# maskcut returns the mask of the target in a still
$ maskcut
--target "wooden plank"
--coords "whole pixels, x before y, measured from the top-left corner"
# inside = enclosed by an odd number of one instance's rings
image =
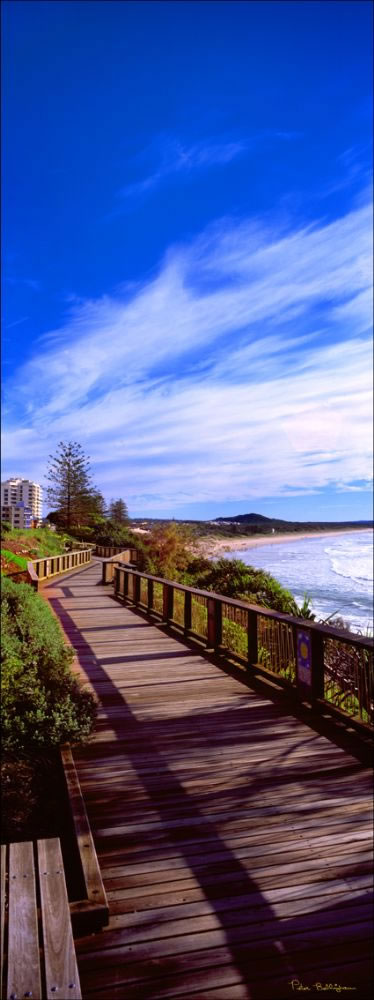
[[[306,843],[301,850],[279,851],[279,845],[272,845],[272,851],[265,854],[261,846],[255,852],[244,848],[236,851],[228,862],[228,852],[218,852],[210,857],[206,854],[190,859],[179,857],[159,862],[150,860],[146,863],[123,865],[105,872],[105,881],[107,892],[126,884],[128,879],[135,877],[139,879],[154,879],[154,883],[185,877],[192,867],[194,872],[203,875],[205,871],[221,873],[230,870],[238,861],[242,861],[244,867],[252,872],[252,865],[266,874],[275,872],[275,865],[285,872],[295,868],[295,862],[302,872],[306,872],[310,866],[307,862],[312,861],[315,866],[320,865],[324,858],[336,864],[338,859],[349,863],[353,856],[355,861],[372,858],[372,844],[367,840],[365,856],[361,847],[353,855],[348,843],[345,851],[337,847],[333,853],[327,847],[324,853],[319,853],[312,858],[310,848]]]
[[[247,923],[250,915],[254,923],[259,919],[270,919],[297,916],[316,912],[320,914],[334,910],[346,912],[351,906],[359,908],[372,905],[372,892],[365,893],[360,887],[355,891],[349,888],[343,883],[330,883],[330,892],[318,896],[318,885],[312,888],[317,894],[304,895],[297,894],[295,899],[291,888],[276,897],[273,890],[248,897],[226,897],[213,903],[206,899],[200,901],[152,909],[131,911],[125,913],[111,914],[110,925],[106,934],[110,934],[112,930],[125,928],[131,932],[133,928],[146,934],[150,926],[153,936],[164,936],[162,928],[166,925],[174,928],[174,933],[179,933],[179,928],[198,919],[221,920],[223,924],[230,919],[234,920],[236,913],[246,914]],[[87,950],[92,950],[92,939],[80,940],[79,949],[85,950],[85,940],[87,943]]]
[[[157,849],[151,847],[148,851],[142,850],[139,844],[139,852],[133,853],[128,851],[118,852],[116,856],[106,859],[101,858],[101,866],[106,883],[117,876],[134,874],[140,872],[167,870],[184,867],[185,861],[182,846],[178,849],[176,845]],[[225,846],[238,859],[243,856],[272,856],[287,855],[295,850],[304,850],[315,855],[319,848],[319,838],[315,842],[302,838],[271,842],[265,835],[251,839],[247,836],[225,840]],[[207,845],[196,844],[188,846],[190,863],[197,866],[208,850],[213,863],[224,857],[224,853],[214,839]],[[361,834],[356,831],[351,834],[338,832],[335,836],[338,841],[348,845],[361,843],[371,847],[370,833],[364,829]],[[328,837],[320,839],[323,845],[326,841],[328,854]],[[334,835],[330,842],[334,845]]]
[[[316,880],[316,883],[298,880],[290,884],[254,888],[252,892],[244,891],[240,892],[240,883],[236,885],[230,883],[220,892],[210,892],[209,899],[211,906],[213,901],[214,909],[230,908],[236,900],[236,906],[253,906],[261,902],[265,899],[271,902],[286,899],[295,899],[316,896],[323,897],[340,892],[346,892],[349,887],[354,891],[359,889],[363,892],[372,889],[372,875],[356,875],[354,880],[335,876],[324,882]],[[207,895],[202,887],[188,890],[180,888],[172,892],[143,895],[137,894],[135,903],[133,897],[112,901],[110,907],[111,915],[130,913],[136,911],[175,907],[181,905],[207,901]]]
[[[93,943],[91,952],[80,955],[81,968],[105,974],[105,969],[115,964],[123,969],[122,975],[127,982],[152,975],[151,960],[165,961],[165,966],[179,956],[181,970],[201,965],[230,960],[230,948],[234,954],[245,949],[245,959],[259,961],[263,958],[275,958],[274,935],[275,927],[263,925],[246,925],[241,923],[213,930],[167,937],[127,942],[126,933],[114,935],[99,948]],[[330,925],[328,931],[328,942],[326,946],[326,927],[318,927],[318,920],[312,927],[307,923],[299,930],[296,925],[287,935],[287,921],[277,923],[277,941],[282,940],[284,954],[304,953],[321,951],[323,956],[323,948],[338,947],[346,943],[352,944],[364,942],[370,945],[372,938],[372,922],[365,920],[352,926],[349,921]],[[142,970],[137,968],[138,963],[144,963]]]
[[[6,845],[1,845],[1,944],[0,967],[0,993],[1,993],[4,969],[4,946],[5,924],[5,914],[6,892]]]
[[[255,879],[260,888],[272,886],[288,886],[297,885],[302,877],[304,883],[321,882],[321,862],[317,861],[314,866],[309,865],[307,869],[301,864],[270,872],[249,866],[245,867],[243,862],[236,868],[233,864],[229,871],[222,873],[207,871],[203,874],[198,873],[182,878],[168,881],[165,877],[162,882],[153,881],[151,876],[129,877],[125,882],[125,886],[114,890],[108,890],[108,900],[128,900],[149,895],[157,896],[161,891],[163,895],[183,892],[187,894],[202,884],[211,899],[223,895],[228,891],[240,893],[244,891],[249,880]],[[352,867],[349,860],[333,863],[329,869],[329,874],[337,878],[344,878],[348,867]],[[360,874],[371,873],[372,869],[372,859],[370,854],[365,860],[355,865],[355,871]]]
[[[71,922],[60,843],[58,837],[38,841],[38,859],[44,955],[46,980],[46,1000],[54,1000],[55,996],[80,1000],[81,996],[80,983],[73,939]]]
[[[304,931],[308,933],[323,927],[327,931],[331,928],[347,925],[351,927],[356,923],[366,926],[368,935],[372,934],[373,926],[373,916],[372,903],[369,899],[365,904],[361,902],[357,905],[334,906],[322,911],[315,909],[300,914],[300,903],[295,906],[283,904],[282,917],[278,911],[276,919],[270,908],[264,904],[253,911],[243,908],[225,912],[224,922],[215,911],[203,916],[160,922],[156,919],[140,922],[135,925],[128,921],[122,923],[121,929],[116,925],[112,931],[108,930],[102,944],[103,948],[118,947],[122,944],[126,945],[170,939],[170,946],[175,954],[177,945],[175,938],[182,938],[185,945],[193,942],[192,935],[199,935],[199,945],[203,945],[205,935],[212,932],[222,935],[227,934],[233,942],[235,928],[239,929],[239,934],[243,932],[244,939],[259,940],[274,939],[274,932],[286,944],[296,932]],[[79,955],[85,952],[92,953],[93,943],[91,938],[87,938],[80,942]]]
[[[8,925],[8,952],[7,997],[13,995],[17,997],[32,996],[37,998],[41,996],[41,982],[39,952],[36,888],[33,849],[32,842],[10,843],[9,852],[9,902]]]

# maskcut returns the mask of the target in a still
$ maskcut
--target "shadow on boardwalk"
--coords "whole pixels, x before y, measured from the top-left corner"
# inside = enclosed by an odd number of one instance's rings
[[[353,833],[360,814],[351,807],[353,785],[359,774],[362,798],[366,787],[361,765],[351,758],[321,762],[318,754],[307,763],[302,751],[319,738],[301,728],[300,739],[290,747],[277,742],[275,731],[289,717],[269,701],[248,705],[249,692],[238,684],[233,708],[224,700],[203,711],[182,704],[179,715],[174,706],[168,718],[163,692],[177,681],[157,677],[157,664],[179,662],[190,656],[211,674],[215,668],[175,640],[173,650],[98,657],[93,649],[105,624],[86,625],[94,634],[91,646],[75,623],[75,614],[92,610],[105,621],[105,611],[118,605],[95,587],[92,567],[72,579],[70,585],[54,583],[44,588],[53,609],[57,614],[102,705],[94,742],[77,753],[78,762],[95,766],[96,780],[85,793],[99,857],[105,868],[122,865],[123,928],[113,919],[107,931],[81,942],[78,947],[84,995],[143,1000],[171,995],[203,997],[287,998],[293,994],[291,980],[335,982],[354,989],[357,997],[368,987],[367,945],[369,893],[359,887],[365,865],[345,854],[330,857],[326,843],[305,877],[302,862],[309,839],[303,828],[304,816],[313,829],[313,815],[321,836],[334,826],[332,805],[337,816],[347,800],[348,831]],[[122,665],[138,663],[154,667],[153,679],[143,684],[140,665],[138,681],[119,687],[105,669]],[[202,755],[222,753],[221,768],[194,784],[192,767],[203,747]],[[143,713],[130,703],[131,690],[159,686],[157,702]],[[126,876],[126,866],[133,871],[139,857],[148,858],[150,875],[138,874],[138,892],[125,897],[132,875]],[[124,624],[108,626],[136,638],[136,628],[147,628],[144,620],[123,609]],[[262,759],[250,750],[258,741],[270,749]],[[248,748],[248,761],[236,764],[234,755]],[[287,854],[289,839],[300,840],[300,849]],[[185,915],[192,917],[195,898],[196,916],[189,935]],[[180,756],[184,756],[188,780],[183,781]],[[279,906],[270,906],[269,895],[279,898]],[[158,865],[171,860],[171,873]],[[195,681],[186,681],[190,699]],[[56,585],[62,597],[52,596]],[[77,601],[77,612],[67,606]],[[123,771],[129,773],[125,789]],[[136,909],[138,917],[125,917]],[[93,602],[82,606],[81,597]],[[113,911],[121,913],[121,901]],[[258,833],[258,852],[253,848]]]

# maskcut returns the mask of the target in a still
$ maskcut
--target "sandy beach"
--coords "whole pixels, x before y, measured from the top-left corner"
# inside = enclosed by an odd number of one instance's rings
[[[320,532],[294,533],[283,533],[260,536],[238,536],[235,538],[226,539],[222,538],[202,538],[194,544],[193,549],[194,553],[208,558],[223,555],[228,552],[251,549],[266,545],[297,541],[310,538],[327,538],[338,535],[350,534],[354,531],[361,533],[371,529],[363,528],[358,529],[346,529]]]

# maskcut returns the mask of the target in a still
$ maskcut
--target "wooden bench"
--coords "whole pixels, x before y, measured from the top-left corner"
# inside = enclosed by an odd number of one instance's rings
[[[1,846],[1,997],[17,999],[31,997],[35,1000],[79,1000],[81,994],[60,842],[57,837],[38,841],[35,846],[32,842],[11,843],[8,848]]]

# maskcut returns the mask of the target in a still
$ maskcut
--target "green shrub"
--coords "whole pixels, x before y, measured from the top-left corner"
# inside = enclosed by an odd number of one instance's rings
[[[75,530],[80,541],[94,542],[95,534],[95,530],[93,527],[85,526],[81,526]]]
[[[98,528],[94,529],[94,537],[97,545],[108,545],[119,546],[123,545],[125,548],[133,545],[136,538],[128,528],[110,520],[107,520],[103,525]]]
[[[169,522],[155,527],[144,543],[144,556],[150,573],[171,580],[180,581],[183,577],[191,560],[191,554],[188,548],[188,544],[190,540],[190,534],[186,529],[173,522]]]
[[[2,722],[3,746],[5,750],[57,746],[66,741],[77,742],[88,736],[95,716],[95,702],[91,693],[83,689],[69,668],[73,657],[73,650],[65,644],[58,624],[48,606],[27,584],[18,584],[4,578],[2,586]]]
[[[124,550],[129,548],[136,549],[138,554],[137,561],[137,568],[141,571],[149,573],[157,573],[154,565],[149,555],[147,546],[138,534],[134,534],[125,524],[124,526],[108,520],[105,526],[102,530],[94,532],[94,539],[96,545],[121,547]]]
[[[222,643],[227,649],[245,658],[247,657],[248,645],[247,633],[244,627],[240,624],[223,617],[222,624]]]
[[[291,614],[296,614],[296,605],[292,594],[281,585],[278,581],[265,571],[256,569],[247,565],[242,560],[221,558],[212,564],[197,577],[195,585],[201,589],[211,590],[228,597],[241,598],[253,604],[261,605],[276,611]]]

